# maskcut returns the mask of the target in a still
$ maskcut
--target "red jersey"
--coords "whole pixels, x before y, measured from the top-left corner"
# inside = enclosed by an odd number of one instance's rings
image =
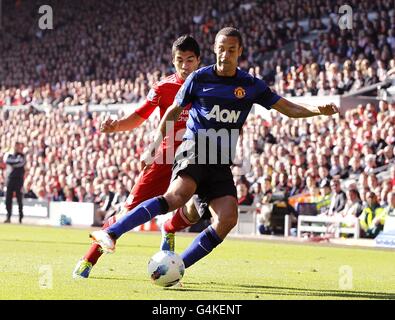
[[[160,118],[162,119],[166,111],[173,103],[176,95],[178,91],[184,82],[177,74],[173,74],[161,81],[154,85],[152,89],[148,93],[145,103],[135,111],[138,115],[145,119],[149,119],[148,118],[158,106],[160,109]],[[180,116],[176,122],[174,127],[175,137],[181,129],[184,134],[186,127],[186,123],[188,119],[190,106],[187,106],[182,112]],[[180,141],[176,141],[179,143]]]
[[[178,138],[174,140],[174,150],[168,149],[173,143],[168,143],[167,137],[163,140],[159,150],[155,157],[159,157],[166,156],[161,160],[164,162],[154,162],[147,170],[143,170],[138,181],[134,186],[125,204],[126,211],[129,211],[142,202],[165,193],[169,185],[171,179],[172,171],[173,158],[166,158],[168,150],[174,157],[174,152],[181,143],[182,138],[186,129],[186,122],[188,119],[190,106],[187,106],[182,112],[178,120],[174,125],[175,129],[174,138]],[[136,110],[136,114],[147,120],[149,117],[158,106],[160,109],[160,118],[162,119],[166,111],[172,104],[178,91],[185,81],[180,79],[175,73],[154,85],[147,96],[145,103]],[[180,129],[183,133],[176,134]],[[166,148],[167,151],[163,152]]]

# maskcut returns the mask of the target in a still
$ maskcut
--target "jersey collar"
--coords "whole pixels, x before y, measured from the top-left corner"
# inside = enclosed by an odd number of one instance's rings
[[[239,68],[237,66],[236,71],[236,72],[234,76],[229,77],[227,76],[221,76],[217,74],[216,69],[216,64],[214,64],[212,68],[212,71],[215,76],[221,79],[232,79],[237,78],[239,72]]]
[[[177,72],[176,71],[175,75],[177,82],[181,83],[181,84],[185,82],[185,80],[184,80],[180,77],[179,76]]]

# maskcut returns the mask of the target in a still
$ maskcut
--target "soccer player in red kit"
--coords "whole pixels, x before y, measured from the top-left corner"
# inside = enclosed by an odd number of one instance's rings
[[[108,119],[102,123],[100,128],[101,132],[106,133],[129,131],[141,125],[154,111],[159,106],[161,119],[169,106],[171,106],[178,91],[188,76],[199,67],[200,59],[200,47],[194,38],[185,35],[176,40],[173,44],[172,51],[173,62],[176,73],[159,82],[152,88],[147,96],[145,103],[129,116],[123,119],[117,120]],[[109,218],[102,227],[106,229],[139,204],[149,199],[165,193],[170,183],[174,158],[167,159],[168,154],[174,157],[175,150],[181,143],[189,113],[189,108],[188,107],[174,124],[174,137],[166,136],[155,156],[156,160],[152,165],[144,167],[137,183],[133,188],[121,212]],[[162,240],[161,249],[166,250],[174,250],[174,233],[195,223],[200,217],[197,213],[193,200],[186,207],[178,210],[174,216],[164,227],[164,236]],[[94,243],[86,254],[77,264],[73,272],[73,278],[88,278],[91,270],[102,254],[101,246]]]

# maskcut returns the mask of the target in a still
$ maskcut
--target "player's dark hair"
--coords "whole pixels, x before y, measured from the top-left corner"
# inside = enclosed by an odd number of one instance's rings
[[[231,37],[235,37],[238,39],[240,47],[243,47],[243,43],[242,36],[239,30],[233,27],[225,27],[218,32],[215,38],[215,42],[217,41],[218,37],[222,35],[222,36]]]
[[[200,56],[200,49],[199,45],[195,39],[192,36],[188,35],[184,35],[180,37],[173,43],[172,50],[172,57],[174,58],[177,50],[180,51],[184,52],[189,51],[193,52],[196,56],[198,59]]]

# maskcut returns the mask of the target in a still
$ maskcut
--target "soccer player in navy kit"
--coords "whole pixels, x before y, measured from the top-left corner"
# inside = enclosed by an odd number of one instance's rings
[[[239,133],[252,107],[256,103],[268,109],[272,108],[290,117],[301,118],[322,115],[332,115],[339,112],[337,107],[332,104],[315,107],[295,104],[273,93],[264,81],[260,80],[237,68],[238,60],[242,53],[242,37],[237,29],[228,27],[220,30],[216,36],[214,48],[217,64],[199,69],[190,75],[180,89],[173,104],[167,111],[160,124],[155,140],[147,154],[151,154],[160,144],[162,137],[166,136],[166,121],[175,121],[187,105],[192,103],[183,142],[177,151],[173,169],[172,182],[164,195],[144,202],[132,210],[115,224],[103,231],[92,232],[91,237],[107,252],[114,252],[114,240],[118,239],[122,234],[151,219],[158,214],[163,214],[181,207],[195,194],[203,201],[207,203],[215,221],[208,228],[198,235],[192,243],[181,255],[187,268],[208,254],[224,240],[227,235],[235,226],[238,220],[237,195],[230,166],[236,145],[235,132]],[[212,158],[218,158],[216,163],[211,162]],[[200,142],[209,142],[209,146]]]

